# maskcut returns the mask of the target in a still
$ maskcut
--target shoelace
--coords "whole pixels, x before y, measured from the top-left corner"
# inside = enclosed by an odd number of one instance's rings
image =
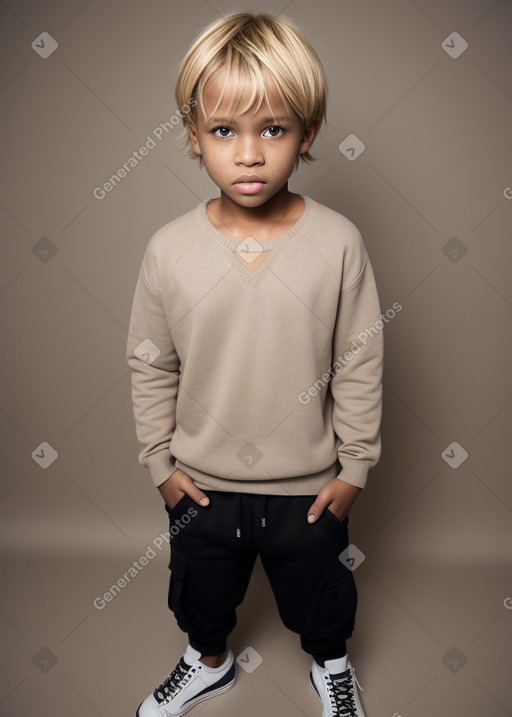
[[[173,698],[178,691],[182,688],[188,674],[195,672],[195,668],[186,666],[185,663],[180,660],[173,670],[162,684],[154,690],[153,696],[158,703],[160,703]]]
[[[361,689],[354,672],[349,668],[336,679],[331,679],[331,688],[329,692],[334,714],[339,715],[339,717],[357,717],[357,709],[354,698],[354,685],[351,678],[353,678],[360,689]]]

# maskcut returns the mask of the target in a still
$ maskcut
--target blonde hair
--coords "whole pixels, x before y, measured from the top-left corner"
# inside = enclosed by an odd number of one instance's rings
[[[197,112],[199,107],[206,118],[203,97],[205,85],[215,72],[221,68],[227,67],[227,76],[234,78],[236,88],[229,112],[242,114],[251,109],[258,111],[265,100],[270,105],[265,84],[266,77],[270,76],[274,82],[288,113],[295,112],[305,129],[314,122],[319,130],[322,121],[326,119],[327,87],[324,72],[317,53],[295,24],[288,17],[240,12],[223,17],[206,27],[196,38],[179,66],[175,95],[177,106],[189,110],[181,116],[185,128],[197,129]],[[309,162],[315,159],[310,153],[298,154],[295,166],[296,170],[300,161]],[[190,138],[187,131],[186,155],[197,158],[190,145]],[[222,100],[223,90],[214,111]],[[202,166],[202,157],[198,157]]]

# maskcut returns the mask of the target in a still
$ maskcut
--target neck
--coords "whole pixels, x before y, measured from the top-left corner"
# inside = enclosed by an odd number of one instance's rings
[[[286,215],[296,208],[300,200],[299,195],[289,192],[287,184],[270,199],[262,205],[251,207],[242,206],[238,204],[222,192],[220,197],[215,202],[215,212],[222,217],[222,220],[228,224],[259,227],[263,224],[269,224],[278,223],[284,220]]]

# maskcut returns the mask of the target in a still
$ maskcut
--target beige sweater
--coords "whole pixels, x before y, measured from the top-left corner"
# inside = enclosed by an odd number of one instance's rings
[[[382,388],[383,337],[379,301],[373,271],[358,229],[345,217],[303,194],[306,209],[295,225],[284,235],[269,240],[240,242],[219,232],[207,218],[206,201],[156,232],[147,247],[135,290],[127,346],[127,360],[132,370],[132,397],[137,436],[143,446],[138,461],[148,469],[155,486],[162,484],[177,468],[184,470],[201,489],[282,495],[315,495],[333,477],[364,489],[369,469],[379,461]],[[255,273],[248,272],[234,252],[255,250],[273,250]]]

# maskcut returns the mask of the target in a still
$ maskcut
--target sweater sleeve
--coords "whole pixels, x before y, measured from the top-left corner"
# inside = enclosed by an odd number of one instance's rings
[[[176,403],[180,370],[179,358],[174,346],[165,313],[161,295],[156,287],[156,278],[149,278],[148,269],[151,263],[147,251],[137,281],[133,302],[127,344],[126,357],[131,370],[132,399],[137,438],[144,445],[138,456],[139,463],[147,468],[156,487],[162,484],[177,470],[168,448],[176,426]]]
[[[357,261],[353,261],[353,269],[346,274],[342,283],[335,329],[333,336],[333,358],[335,373],[330,383],[330,388],[334,400],[333,409],[333,428],[339,440],[338,458],[343,470],[337,477],[347,483],[362,488],[366,486],[368,470],[379,461],[381,450],[380,427],[382,408],[383,322],[381,318],[378,294],[373,270],[359,234],[359,241],[355,243]]]

